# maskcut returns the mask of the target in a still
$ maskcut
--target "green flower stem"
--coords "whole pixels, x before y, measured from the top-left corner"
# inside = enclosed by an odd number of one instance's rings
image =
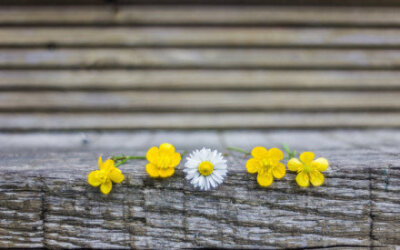
[[[145,160],[146,158],[146,156],[126,156],[124,155],[120,156],[114,156],[110,158],[116,162],[115,167],[117,167],[125,163],[130,160]],[[188,153],[185,151],[184,151],[180,154],[183,156]]]
[[[115,167],[117,167],[127,162],[129,160],[126,159],[124,160],[122,160],[115,164]]]
[[[126,156],[122,155],[124,156],[113,156],[111,159],[115,161],[117,161],[117,164],[116,162],[115,167],[117,167],[125,163],[129,160],[138,159],[146,159],[146,157],[144,156]]]
[[[238,152],[243,153],[246,155],[250,155],[250,152],[247,151],[243,149],[235,147],[227,147],[228,150],[234,151]]]
[[[292,151],[287,144],[281,144],[283,145],[283,149],[288,155],[283,159],[285,159],[289,160],[293,158],[297,155],[297,151],[295,150]]]

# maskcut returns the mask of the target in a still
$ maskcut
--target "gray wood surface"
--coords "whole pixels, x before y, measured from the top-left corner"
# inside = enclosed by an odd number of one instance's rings
[[[240,90],[244,89],[255,90],[277,90],[281,89],[294,90],[356,90],[360,91],[367,90],[400,90],[400,72],[387,70],[383,71],[353,70],[354,71],[338,70],[317,71],[313,70],[245,70],[241,69],[237,70],[188,70],[184,69],[176,70],[159,69],[155,70],[120,70],[24,70],[21,74],[21,70],[0,70],[0,90],[7,90],[69,90],[176,90]]]
[[[109,133],[68,133],[0,134],[0,144],[9,146],[1,151],[0,178],[0,247],[114,247],[157,248],[212,247],[272,248],[281,247],[317,247],[394,249],[400,245],[399,166],[398,162],[400,135],[399,130],[335,131],[277,131],[268,132],[244,131],[165,132]],[[245,173],[245,159],[240,154],[232,153],[228,156],[230,171],[225,181],[217,190],[209,192],[196,191],[186,182],[180,165],[174,177],[161,181],[148,178],[144,170],[145,161],[136,161],[121,167],[127,178],[122,184],[115,185],[109,196],[104,196],[86,183],[86,176],[92,170],[97,168],[97,158],[100,153],[105,157],[115,154],[143,153],[147,146],[156,145],[165,141],[173,142],[179,150],[188,150],[205,145],[223,150],[227,146],[241,146],[247,149],[257,145],[278,146],[284,141],[297,150],[313,150],[317,155],[327,157],[331,164],[323,187],[302,189],[294,183],[295,174],[290,173],[267,189],[258,187],[254,175]]]
[[[328,112],[330,113],[310,112],[295,113],[287,112],[249,112],[243,113],[228,112],[218,113],[197,112],[196,114],[190,113],[181,113],[171,112],[163,113],[149,112],[127,113],[101,112],[93,113],[81,112],[77,113],[63,112],[49,113],[37,112],[33,113],[25,112],[19,113],[4,113],[0,114],[0,130],[5,131],[46,131],[50,130],[54,131],[67,130],[120,130],[149,129],[167,129],[171,130],[178,129],[188,130],[193,129],[246,129],[285,128],[294,129],[298,128],[311,129],[361,128],[398,128],[400,125],[400,116],[398,112]]]
[[[109,110],[124,111],[169,111],[173,110],[184,111],[248,111],[301,110],[321,111],[330,110],[383,110],[387,109],[396,110],[400,109],[400,93],[394,91],[386,93],[360,92],[326,92],[274,91],[257,91],[253,92],[242,91],[238,92],[232,91],[215,91],[211,93],[207,91],[185,91],[177,92],[173,91],[163,92],[156,91],[138,92],[134,91],[114,92],[97,92],[93,93],[83,92],[71,92],[65,93],[46,91],[38,93],[14,92],[0,94],[0,110],[11,110],[64,111],[68,110],[75,111],[105,111]]]
[[[299,24],[308,25],[359,25],[364,26],[373,25],[391,25],[396,26],[400,24],[400,19],[398,13],[400,8],[385,8],[379,7],[371,8],[337,7],[305,7],[297,6],[293,7],[259,6],[256,7],[252,6],[200,6],[192,7],[176,6],[166,7],[136,6],[132,7],[126,6],[120,8],[106,7],[81,6],[79,7],[65,7],[61,8],[55,7],[31,8],[17,8],[3,7],[0,11],[0,19],[1,23],[11,25],[51,24],[88,25],[111,24],[145,24],[149,25],[166,24],[194,24],[255,25]]]
[[[243,46],[292,46],[315,47],[321,46],[326,47],[338,47],[365,46],[374,47],[391,46],[396,47],[400,46],[400,30],[396,28],[381,29],[377,28],[364,29],[354,28],[326,28],[251,27],[242,28],[210,27],[185,27],[181,28],[169,27],[123,28],[118,27],[74,28],[41,28],[32,27],[12,29],[6,28],[0,29],[0,46],[45,46],[49,44],[56,46],[114,46],[118,47],[131,46]]]
[[[246,68],[254,69],[267,68],[328,69],[398,69],[400,65],[400,50],[390,50],[386,49],[378,50],[344,49],[314,49],[310,50],[302,49],[262,49],[256,48],[248,49],[204,48],[200,49],[196,48],[147,48],[111,49],[107,48],[101,49],[85,49],[59,49],[55,50],[39,49],[0,49],[0,68],[10,69],[15,68],[25,69],[34,68],[42,69],[47,68],[130,68],[134,69],[139,68],[170,68],[174,69],[179,68]]]
[[[399,128],[399,102],[400,34],[398,30],[400,23],[399,9],[386,7],[364,8],[357,7],[239,6],[113,6],[24,7],[0,7],[0,129],[9,131],[32,130],[84,130],[152,129],[275,128],[371,128],[376,127]],[[114,119],[102,122],[106,116]]]

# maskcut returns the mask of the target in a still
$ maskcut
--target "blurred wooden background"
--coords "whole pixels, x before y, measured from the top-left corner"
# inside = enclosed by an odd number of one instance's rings
[[[201,1],[151,1],[145,6],[143,1],[81,1],[82,6],[56,6],[74,1],[52,1],[53,6],[43,5],[49,1],[29,1],[17,0],[12,7],[4,2],[0,9],[0,129],[4,131],[18,131],[100,129],[114,130],[125,129],[212,129],[238,128],[242,129],[285,128],[368,128],[381,127],[398,128],[400,124],[400,3],[396,1],[282,1],[278,6],[276,1],[225,1],[230,5],[189,5]]]

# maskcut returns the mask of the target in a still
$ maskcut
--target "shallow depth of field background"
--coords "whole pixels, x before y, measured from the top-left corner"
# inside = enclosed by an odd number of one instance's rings
[[[60,1],[40,1],[36,3],[21,0],[1,2],[0,14],[0,131],[70,131],[160,129],[252,129],[391,128],[400,126],[400,74],[398,70],[400,65],[400,17],[396,1],[213,1],[207,3],[196,1]]]

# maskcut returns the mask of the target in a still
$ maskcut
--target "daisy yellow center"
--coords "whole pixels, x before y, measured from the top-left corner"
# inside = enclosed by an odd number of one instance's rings
[[[213,164],[211,162],[207,161],[204,161],[200,163],[198,167],[198,170],[201,175],[206,176],[210,175],[213,172],[214,168]]]

